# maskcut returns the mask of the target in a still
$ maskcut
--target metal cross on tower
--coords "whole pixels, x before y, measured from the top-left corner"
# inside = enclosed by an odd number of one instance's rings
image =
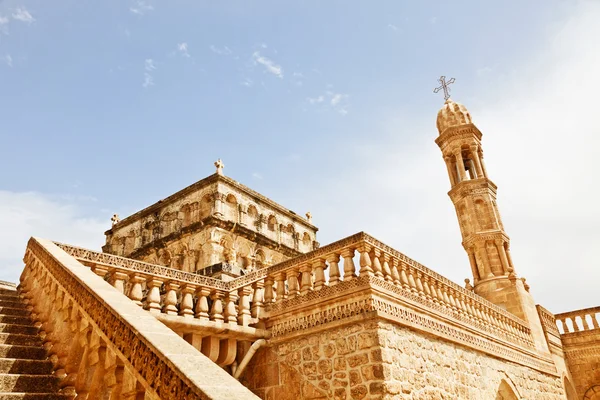
[[[441,76],[438,80],[438,82],[442,85],[434,89],[434,93],[438,93],[441,90],[445,91],[444,92],[444,99],[447,100],[450,98],[449,89],[449,85],[455,82],[455,78],[452,78],[449,80],[447,82],[445,76]]]

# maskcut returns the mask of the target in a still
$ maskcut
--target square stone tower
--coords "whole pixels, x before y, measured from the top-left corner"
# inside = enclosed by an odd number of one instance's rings
[[[316,237],[317,228],[311,222],[310,213],[304,218],[230,178],[222,174],[223,165],[220,160],[215,163],[217,172],[142,210],[122,220],[115,215],[112,228],[106,232],[106,243],[103,247],[104,252],[170,267],[188,272],[194,272],[227,280],[318,248]]]

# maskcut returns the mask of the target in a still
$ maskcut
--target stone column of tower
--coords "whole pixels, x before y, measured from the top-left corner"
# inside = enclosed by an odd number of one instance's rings
[[[481,143],[482,134],[472,122],[470,114],[464,106],[448,99],[438,113],[437,124],[439,135],[436,141],[442,152],[449,176],[452,189],[448,193],[455,207],[462,236],[462,245],[467,253],[472,272],[475,292],[481,296],[528,322],[540,350],[547,350],[547,346],[533,298],[526,289],[523,280],[517,277],[509,249],[510,240],[504,229],[496,201],[496,186],[489,178],[483,160],[483,153]]]

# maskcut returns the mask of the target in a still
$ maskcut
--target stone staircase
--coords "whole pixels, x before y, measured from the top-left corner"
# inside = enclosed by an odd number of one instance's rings
[[[59,394],[58,379],[52,375],[52,363],[47,359],[46,352],[42,345],[42,341],[38,333],[38,328],[33,324],[26,306],[18,295],[16,289],[7,288],[3,284],[4,288],[0,288],[0,400],[19,399],[32,399],[47,400],[70,399],[70,396]]]

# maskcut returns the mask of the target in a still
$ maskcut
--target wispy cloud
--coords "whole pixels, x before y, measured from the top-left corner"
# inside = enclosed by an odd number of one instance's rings
[[[137,15],[142,15],[146,14],[146,13],[154,10],[154,7],[150,4],[143,0],[136,0],[132,6],[130,8],[130,12]]]
[[[429,21],[431,25],[432,24],[436,24],[438,19],[435,15],[434,17],[431,17]]]
[[[387,28],[393,31],[398,31],[399,28],[395,25],[391,23],[390,22],[387,26]]]
[[[87,199],[74,198],[66,199],[61,196],[51,196],[43,193],[0,191],[0,220],[12,229],[4,229],[0,230],[0,279],[18,282],[18,278],[23,268],[22,258],[27,241],[32,235],[98,249],[103,243],[103,231],[110,227],[109,214],[105,212],[105,219],[84,210],[90,209],[90,203]]]
[[[141,85],[145,88],[151,87],[149,86],[154,86],[154,82],[153,78],[149,73],[145,72],[144,75],[144,81]]]
[[[265,71],[270,73],[282,79],[283,77],[283,71],[282,67],[270,59],[261,55],[258,51],[253,53],[253,57],[255,64],[260,64],[265,67]]]
[[[263,179],[263,176],[257,172],[253,172],[252,175],[252,177],[256,179],[261,180]]]
[[[179,53],[183,56],[187,58],[189,58],[191,57],[188,51],[188,46],[187,42],[182,42],[184,43],[178,43],[177,45],[177,49]]]
[[[324,108],[329,108],[334,110],[343,115],[348,114],[348,102],[349,96],[348,94],[340,93],[328,90],[324,93],[316,97],[308,97],[307,100],[311,105],[319,105]]]
[[[212,52],[219,55],[231,55],[232,53],[232,51],[226,46],[225,46],[222,48],[220,48],[214,45],[212,45],[209,47]]]
[[[152,71],[156,69],[153,59],[146,59],[145,62],[145,70],[148,71]]]
[[[245,78],[241,83],[241,85],[248,87],[252,87],[254,84],[254,83],[251,79],[247,78]]]
[[[8,65],[9,67],[13,67],[13,60],[11,55],[10,54],[6,54],[3,59],[7,66]]]
[[[22,7],[19,7],[13,12],[12,17],[15,21],[16,20],[30,24],[35,21],[35,19],[26,8]]]
[[[153,76],[149,73],[157,69],[156,68],[153,59],[146,59],[144,63],[144,68],[146,72],[144,72],[144,80],[142,84],[143,88],[147,88],[151,86],[154,86],[154,83]]]

